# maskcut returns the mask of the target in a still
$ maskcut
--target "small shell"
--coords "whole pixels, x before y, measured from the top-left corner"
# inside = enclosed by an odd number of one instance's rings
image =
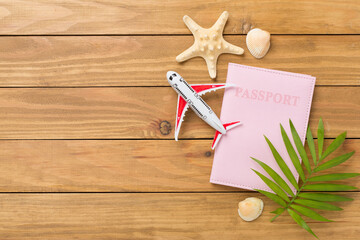
[[[258,198],[253,197],[247,198],[246,199],[238,203],[238,211],[239,215],[243,220],[248,221],[252,221],[258,218],[261,214],[263,210],[263,205],[264,205],[262,200]]]
[[[249,50],[252,55],[256,58],[260,58],[264,57],[267,53],[270,47],[270,33],[266,31],[264,31],[258,28],[255,28],[248,32],[246,39],[246,43]]]

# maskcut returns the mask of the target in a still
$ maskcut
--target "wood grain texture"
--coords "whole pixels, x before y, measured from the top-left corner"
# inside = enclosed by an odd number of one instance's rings
[[[189,111],[182,129],[179,142],[173,141],[173,125],[176,109],[176,94],[167,85],[165,74],[168,69],[178,71],[191,83],[210,83],[204,60],[197,58],[178,65],[175,56],[192,44],[193,38],[181,19],[186,13],[203,27],[210,27],[225,9],[231,13],[225,29],[225,40],[245,48],[245,34],[252,28],[258,27],[273,33],[270,53],[260,61],[253,58],[247,50],[243,56],[224,55],[219,58],[217,83],[225,81],[228,62],[315,75],[317,80],[310,121],[310,126],[314,129],[319,118],[323,116],[327,137],[334,137],[346,129],[350,138],[360,138],[360,4],[358,0],[298,0],[294,1],[226,0],[215,1],[107,0],[0,0],[0,239],[7,239],[186,239],[257,239],[312,239],[311,235],[299,227],[287,216],[279,217],[275,223],[270,223],[270,212],[278,207],[260,194],[209,183],[213,154],[210,150],[211,140],[198,138],[213,138],[214,131]],[[346,210],[339,212],[319,212],[336,223],[320,223],[306,219],[321,239],[356,240],[360,233],[360,191],[338,193],[353,198],[353,202],[339,203]],[[237,216],[237,202],[251,196],[261,197],[266,202],[263,215],[253,223],[245,223]],[[350,160],[326,172],[360,172],[360,154],[355,154]],[[219,113],[223,91],[206,95],[204,99]],[[336,155],[360,148],[360,139],[348,139]],[[360,187],[360,181],[351,179],[340,182]]]
[[[194,38],[190,36],[140,36],[106,37],[102,36],[80,37],[65,37],[0,37],[0,86],[33,87],[54,86],[168,86],[165,76],[167,70],[175,70],[190,82],[203,83],[211,82],[204,59],[196,58],[180,64],[174,60],[177,55],[192,44]],[[217,82],[225,82],[228,62],[233,62],[247,65],[300,73],[309,74],[317,77],[316,85],[360,85],[360,36],[354,35],[347,36],[272,36],[271,42],[272,46],[266,57],[260,60],[254,58],[247,49],[243,56],[225,54],[220,57],[217,65],[218,75]],[[246,48],[245,36],[227,36],[226,39],[230,42]]]
[[[177,94],[169,87],[146,88],[140,87],[133,88],[54,88],[30,89],[4,88],[0,89],[0,139],[7,139],[115,139],[152,139],[156,138],[173,139],[173,126],[176,110]],[[359,113],[360,103],[360,87],[316,87],[313,100],[310,123],[311,128],[316,128],[320,116],[325,120],[326,137],[334,137],[346,129],[350,138],[360,137],[360,131],[359,127],[360,121]],[[179,136],[183,138],[212,138],[215,131],[189,110],[187,114]],[[204,98],[218,115],[219,114],[223,95],[223,90],[206,94]]]
[[[25,1],[15,0],[2,0],[0,7],[0,34],[7,34],[148,34],[188,34],[189,32],[182,21],[182,17],[186,14],[190,16],[203,27],[209,27],[215,22],[222,11],[226,10],[230,11],[230,17],[224,33],[238,34],[247,33],[250,28],[257,27],[265,29],[274,34],[355,34],[360,32],[360,6],[357,0],[334,0],[328,1],[302,0],[290,1],[283,0],[277,1],[254,1],[250,0],[238,1],[225,0],[213,2],[204,0],[198,1],[178,1],[174,0],[168,1],[156,0],[152,1],[142,0],[135,1],[129,0],[118,1],[114,0],[101,1],[91,0],[83,0],[79,1],[73,0],[29,0]]]
[[[122,239],[197,239],[202,240],[221,239],[247,239],[251,240],[260,239],[281,239],[285,234],[287,240],[300,239],[312,239],[312,236],[294,222],[289,215],[285,213],[270,224],[270,219],[274,216],[270,211],[275,210],[278,206],[260,194],[252,193],[232,193],[224,194],[194,193],[192,194],[1,194],[0,232],[3,239]],[[360,233],[358,223],[360,219],[360,193],[342,193],[342,195],[356,199],[351,202],[338,203],[344,210],[340,212],[336,211],[319,211],[323,216],[336,221],[329,223],[321,223],[305,218],[315,233],[322,239],[357,240]],[[254,196],[264,199],[264,212],[258,219],[251,223],[241,220],[237,212],[237,203],[245,198]]]
[[[0,144],[0,160],[1,164],[0,173],[0,192],[187,192],[204,191],[209,192],[245,191],[247,190],[212,184],[209,181],[213,158],[213,153],[210,148],[212,140],[185,140],[177,142],[170,140],[111,140],[107,141],[101,140],[14,140],[2,140]],[[352,158],[337,167],[326,170],[322,173],[360,172],[360,154],[355,154]],[[360,148],[360,139],[350,139],[345,141],[343,146],[333,153],[334,157]],[[359,178],[353,178],[338,183],[353,185],[360,188]],[[332,140],[326,140],[325,147],[329,145]]]

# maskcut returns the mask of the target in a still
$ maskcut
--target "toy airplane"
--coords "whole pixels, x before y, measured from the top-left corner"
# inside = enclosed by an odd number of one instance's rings
[[[178,94],[178,99],[176,119],[175,128],[175,140],[178,141],[178,136],[183,119],[188,108],[189,107],[202,119],[208,124],[216,130],[215,136],[212,145],[212,149],[214,149],[221,138],[222,134],[226,134],[227,130],[229,130],[241,124],[240,121],[223,124],[221,122],[214,112],[208,105],[200,96],[208,92],[213,91],[227,87],[231,85],[221,84],[193,84],[189,85],[179,74],[173,71],[167,71],[167,78],[169,83],[172,87]]]

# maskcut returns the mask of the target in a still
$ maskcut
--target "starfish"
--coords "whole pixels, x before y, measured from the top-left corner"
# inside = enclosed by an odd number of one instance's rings
[[[176,59],[177,62],[182,62],[187,60],[191,58],[200,56],[205,60],[207,65],[209,74],[212,79],[216,78],[216,67],[217,59],[221,54],[225,53],[229,53],[239,55],[243,54],[244,49],[229,43],[224,40],[222,33],[227,20],[229,15],[228,11],[224,11],[214,25],[210,28],[206,29],[201,27],[187,15],[183,16],[183,21],[192,33],[195,40],[192,46],[177,56]]]

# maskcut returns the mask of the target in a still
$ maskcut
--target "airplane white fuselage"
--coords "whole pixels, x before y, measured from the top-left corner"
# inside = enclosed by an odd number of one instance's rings
[[[192,87],[177,73],[170,70],[167,74],[167,78],[169,83],[176,92],[187,102],[189,107],[202,119],[208,124],[215,129],[221,133],[224,134],[227,132],[223,125],[219,119],[213,111],[208,105]]]

